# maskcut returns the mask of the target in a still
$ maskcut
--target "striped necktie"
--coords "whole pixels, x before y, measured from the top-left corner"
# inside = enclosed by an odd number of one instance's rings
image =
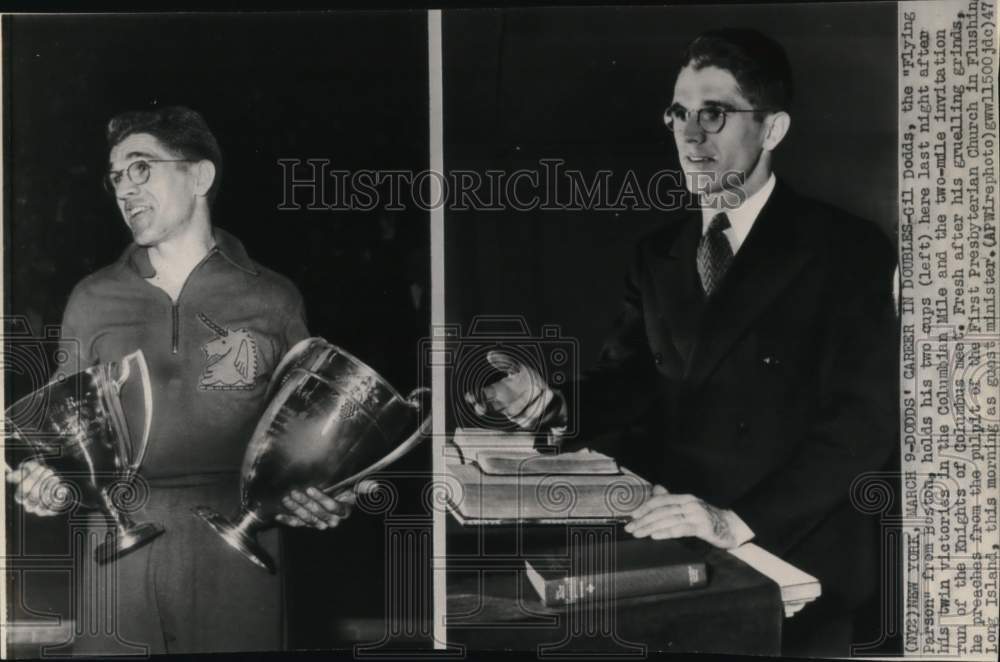
[[[720,212],[712,218],[706,233],[702,237],[697,248],[697,266],[702,286],[706,296],[710,296],[718,287],[721,282],[733,259],[733,252],[729,242],[724,232],[731,225],[725,212]]]

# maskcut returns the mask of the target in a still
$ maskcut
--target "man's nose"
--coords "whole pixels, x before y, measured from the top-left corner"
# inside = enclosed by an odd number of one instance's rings
[[[137,193],[139,185],[135,183],[128,177],[124,177],[115,186],[115,194],[117,198],[124,199]]]
[[[697,113],[691,113],[688,118],[684,121],[682,135],[685,142],[692,142],[699,143],[704,141],[705,137],[705,132],[700,124]]]

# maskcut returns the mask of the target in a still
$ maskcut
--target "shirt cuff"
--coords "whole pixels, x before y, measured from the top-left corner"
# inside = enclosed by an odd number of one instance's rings
[[[754,538],[755,534],[745,522],[733,511],[729,510],[728,515],[730,529],[736,542],[735,546],[740,546],[748,542]]]

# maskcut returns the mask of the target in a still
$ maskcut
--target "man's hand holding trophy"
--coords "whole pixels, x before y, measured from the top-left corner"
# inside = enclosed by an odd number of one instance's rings
[[[279,524],[295,527],[333,528],[349,515],[358,495],[374,492],[378,484],[365,478],[384,468],[414,448],[430,432],[429,389],[419,387],[404,397],[361,360],[320,338],[308,338],[291,349],[276,368],[268,386],[267,405],[249,441],[241,469],[240,491],[234,516],[228,519],[206,507],[194,508],[194,515],[205,521],[232,547],[262,568],[275,573],[277,565],[255,539],[257,531]],[[5,441],[23,454],[15,470],[7,466],[6,481],[17,486],[15,498],[31,514],[50,517],[66,510],[74,494],[82,505],[102,510],[116,528],[115,540],[99,549],[96,560],[104,564],[164,534],[163,528],[155,523],[137,523],[116,503],[115,494],[137,478],[148,439],[153,407],[148,370],[141,350],[116,363],[101,364],[52,382],[15,403],[6,412]],[[145,408],[142,435],[134,435],[126,421],[120,397],[125,388],[138,388]]]

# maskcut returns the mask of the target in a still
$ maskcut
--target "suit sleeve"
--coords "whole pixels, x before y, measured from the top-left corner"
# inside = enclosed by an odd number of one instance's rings
[[[821,352],[817,417],[790,459],[731,507],[753,531],[758,542],[779,556],[790,549],[849,498],[852,482],[863,472],[877,470],[886,463],[898,438],[898,329],[891,287],[895,259],[887,243],[879,236],[850,248],[844,246],[826,295],[829,314]]]
[[[625,428],[647,411],[658,396],[658,377],[647,339],[642,295],[640,287],[644,266],[641,243],[625,277],[625,291],[621,309],[611,332],[604,342],[597,365],[561,391],[566,401],[570,427],[576,426],[583,436],[563,444],[568,448],[585,445],[599,449],[598,438],[607,433]]]

